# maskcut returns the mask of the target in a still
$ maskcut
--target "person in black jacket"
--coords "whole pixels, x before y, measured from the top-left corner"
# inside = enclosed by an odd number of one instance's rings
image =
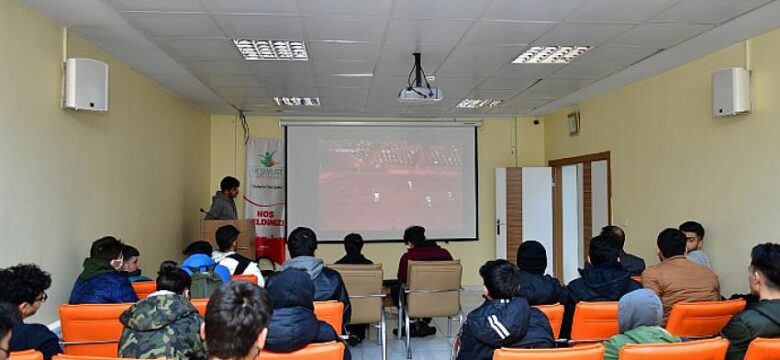
[[[463,325],[459,336],[460,342],[460,348],[457,359],[467,360],[487,360],[492,359],[494,350],[501,347],[520,348],[554,348],[554,339],[548,319],[541,311],[530,306],[524,298],[517,296],[519,287],[519,277],[514,265],[505,260],[492,260],[484,264],[480,269],[480,274],[483,279],[483,290],[486,301],[479,307],[470,313]]]
[[[517,250],[517,265],[519,269],[519,279],[520,283],[518,296],[525,298],[530,305],[547,305],[559,303],[565,305],[571,301],[568,291],[560,282],[557,278],[544,274],[547,267],[547,254],[543,245],[536,241],[532,240],[528,240],[521,243]]]
[[[339,264],[362,265],[374,264],[371,260],[367,258],[361,253],[364,243],[364,241],[361,235],[356,233],[351,233],[344,237],[344,246],[346,255],[334,263]],[[368,326],[367,324],[346,325],[346,328],[349,334],[348,345],[355,346],[364,340]]]
[[[21,320],[21,316],[16,306],[6,302],[0,302],[0,360],[4,360],[8,359],[10,352],[10,342],[12,337],[13,329]]]
[[[22,318],[27,318],[37,313],[42,305],[48,298],[46,291],[51,286],[51,276],[34,264],[20,264],[0,270],[0,302],[7,302],[17,307]],[[13,327],[13,334],[10,344],[10,351],[36,350],[42,353],[47,360],[62,352],[57,335],[52,332],[45,324],[27,324],[22,321]]]
[[[749,281],[751,292],[759,297],[759,303],[734,316],[722,332],[722,336],[730,341],[726,360],[742,360],[751,341],[757,337],[768,338],[780,338],[780,244],[767,243],[755,246],[752,250]]]
[[[317,319],[314,313],[313,302],[315,290],[314,284],[305,271],[294,268],[288,268],[277,273],[269,279],[267,286],[273,308],[266,345],[266,349],[277,352],[290,352],[298,350],[312,343],[320,343],[340,340],[339,336],[332,326],[325,322]],[[345,349],[345,360],[350,358],[349,349]]]
[[[614,225],[609,225],[602,228],[600,235],[611,236],[613,240],[613,245],[619,250],[619,261],[623,268],[625,270],[629,272],[630,276],[640,276],[646,267],[645,262],[642,258],[629,254],[624,251],[625,239],[625,233],[622,228]]]
[[[351,308],[349,296],[345,285],[339,273],[336,271],[325,267],[322,259],[316,258],[314,256],[317,245],[317,238],[315,233],[310,228],[300,227],[292,231],[288,237],[287,242],[288,248],[291,258],[287,260],[280,270],[285,270],[291,268],[304,269],[314,283],[315,290],[314,301],[337,300],[344,304],[343,324],[348,324],[351,317]],[[341,330],[346,333],[346,328]]]

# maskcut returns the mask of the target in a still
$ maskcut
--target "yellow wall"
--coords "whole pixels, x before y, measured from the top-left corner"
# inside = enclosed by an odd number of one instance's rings
[[[145,273],[153,275],[162,260],[178,257],[183,244],[194,236],[199,207],[208,206],[209,178],[209,117],[75,35],[70,36],[68,55],[98,59],[109,63],[110,81],[110,111],[103,113],[65,111],[59,108],[61,77],[61,29],[58,24],[13,0],[0,0],[0,104],[0,186],[5,192],[0,210],[0,268],[21,262],[37,263],[53,277],[50,300],[31,321],[46,322],[56,319],[56,305],[65,302],[92,241],[103,235],[112,234],[139,248]]]
[[[780,31],[774,31],[750,40],[756,106],[752,114],[729,118],[712,118],[711,113],[711,73],[722,68],[746,66],[745,44],[735,45],[657,76],[580,104],[578,108],[581,113],[581,135],[568,137],[565,109],[545,117],[545,145],[547,160],[609,150],[612,155],[613,220],[615,224],[625,227],[628,236],[627,249],[644,257],[650,265],[657,263],[655,240],[659,231],[667,227],[675,227],[685,220],[696,219],[705,226],[707,234],[704,246],[716,271],[720,276],[724,294],[747,290],[746,279],[750,248],[760,242],[777,242],[780,225],[776,218],[780,210],[777,187],[780,176],[780,163],[777,157],[780,152],[780,124],[777,120],[780,94]]]
[[[476,242],[442,244],[457,258],[462,259],[464,266],[463,285],[474,285],[481,284],[477,271],[478,267],[486,261],[495,257],[495,235],[494,231],[495,213],[495,168],[519,165],[540,166],[544,164],[544,130],[542,125],[534,126],[531,118],[519,118],[515,119],[486,119],[483,126],[478,130],[479,194],[479,228],[480,240]],[[245,149],[243,142],[243,132],[235,117],[229,116],[213,116],[211,126],[211,187],[213,192],[219,188],[219,181],[223,176],[232,175],[244,180]],[[368,244],[364,249],[364,254],[375,262],[382,262],[387,279],[395,277],[399,257],[405,250],[403,243],[383,244]],[[258,137],[281,138],[285,135],[282,127],[278,127],[278,117],[248,117],[252,136]],[[320,246],[317,255],[327,262],[333,262],[342,256],[344,251],[341,245],[325,244]],[[519,150],[516,158],[510,151],[515,139]],[[236,205],[240,209],[244,208],[242,203]],[[397,237],[402,238],[402,232]]]

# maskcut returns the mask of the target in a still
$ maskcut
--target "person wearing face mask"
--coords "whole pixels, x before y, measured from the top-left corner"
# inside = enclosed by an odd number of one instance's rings
[[[146,276],[142,275],[142,271],[138,264],[140,253],[137,248],[130,245],[124,245],[122,250],[123,264],[121,270],[131,283],[141,281],[152,281],[152,279]]]
[[[111,236],[106,236],[93,242],[90,251],[90,256],[84,260],[83,270],[77,279],[70,295],[69,304],[91,304],[137,302],[138,298],[127,277],[120,272],[123,264],[122,250],[124,245],[121,241]]]
[[[122,313],[119,319],[124,326],[119,344],[119,356],[125,358],[157,358],[206,360],[208,355],[200,336],[200,328],[203,322],[196,309],[190,302],[191,277],[173,261],[166,261],[161,264],[156,282],[157,290]]]

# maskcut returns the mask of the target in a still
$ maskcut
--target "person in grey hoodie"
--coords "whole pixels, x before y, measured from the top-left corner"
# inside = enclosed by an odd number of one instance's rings
[[[240,184],[239,180],[231,176],[227,176],[220,181],[220,191],[217,191],[212,198],[212,203],[204,218],[206,220],[235,220],[238,218],[237,211],[234,199],[238,196]]]
[[[349,323],[351,316],[351,308],[349,296],[345,285],[342,278],[338,272],[332,269],[324,267],[324,261],[313,256],[317,247],[317,240],[316,235],[310,228],[300,227],[292,231],[288,237],[287,244],[291,258],[285,262],[280,271],[292,268],[300,269],[305,271],[314,283],[315,287],[314,301],[338,300],[344,304],[343,323],[345,327]],[[342,333],[346,333],[345,328]],[[270,283],[270,279],[266,281]]]
[[[680,338],[674,336],[660,326],[663,316],[663,306],[659,297],[652,291],[648,289],[639,289],[628,293],[619,299],[618,320],[620,334],[614,336],[604,343],[605,347],[605,360],[618,360],[620,351],[624,345],[629,344],[672,343],[681,342]]]

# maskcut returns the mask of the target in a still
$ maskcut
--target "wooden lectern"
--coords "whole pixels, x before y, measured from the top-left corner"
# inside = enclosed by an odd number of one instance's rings
[[[215,232],[221,227],[227,225],[234,225],[240,232],[237,239],[238,245],[237,253],[253,260],[256,258],[255,249],[255,232],[251,220],[201,220],[199,222],[198,240],[202,240],[210,242],[216,251],[218,248],[215,238]]]

